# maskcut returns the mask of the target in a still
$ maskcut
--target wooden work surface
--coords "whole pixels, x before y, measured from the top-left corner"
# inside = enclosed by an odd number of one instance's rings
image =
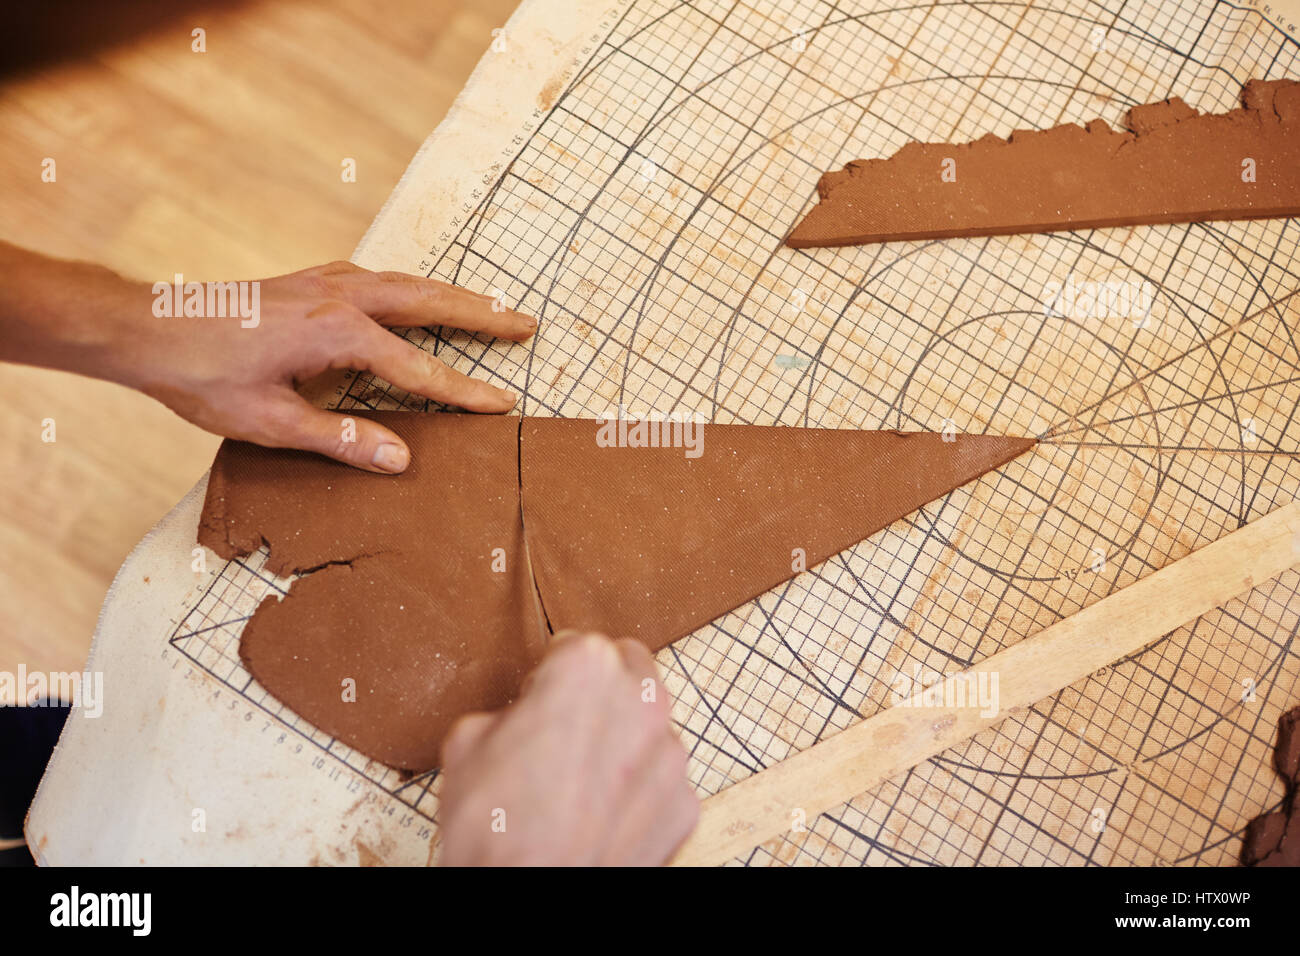
[[[520,9],[445,123],[418,155],[355,255],[361,265],[426,273],[491,293],[543,320],[528,348],[415,331],[409,337],[462,368],[524,390],[527,414],[577,416],[614,410],[698,413],[718,422],[1038,434],[1038,448],[668,648],[660,656],[699,791],[712,795],[894,704],[899,692],[987,659],[1293,500],[1300,486],[1297,222],[1214,223],[793,252],[780,241],[812,200],[818,173],[850,159],[888,154],[911,138],[949,141],[1100,116],[1118,126],[1127,107],[1177,94],[1202,110],[1231,108],[1245,78],[1300,75],[1300,44],[1256,12],[1205,2],[1126,4],[1121,14],[1090,3],[794,5],[778,14],[730,3],[685,5],[656,0],[567,3],[532,0]],[[736,863],[1229,864],[1245,821],[1282,797],[1268,762],[1277,715],[1300,699],[1300,575],[1291,569],[971,737],[736,858]],[[163,662],[137,672],[165,701],[164,728],[130,752],[110,724],[75,725],[65,766],[48,777],[29,832],[50,860],[112,858],[144,839],[150,859],[412,860],[436,857],[437,776],[403,781],[317,733],[266,695],[237,665],[242,620],[278,583],[261,572],[259,559],[212,568],[197,580],[166,571],[169,549],[189,548],[198,501],[191,497],[128,564],[101,626],[95,658],[109,671],[160,652]],[[176,777],[205,782],[248,839],[215,846],[143,828],[110,847],[65,821],[88,794],[83,759],[109,760],[116,748],[136,789],[132,820],[184,803]],[[1149,311],[1045,312],[1046,289],[1071,282],[1150,290]],[[351,378],[332,397],[343,408],[425,407],[375,381]],[[337,811],[345,822],[329,837],[291,825]],[[167,585],[146,598],[130,578],[147,568]],[[407,825],[384,819],[395,800]]]
[[[512,0],[251,0],[235,3],[176,0],[123,0],[110,5],[64,0],[18,16],[15,30],[54,15],[81,17],[45,32],[59,37],[57,45],[35,46],[31,37],[5,39],[16,59],[0,62],[0,209],[4,209],[2,239],[53,255],[101,262],[129,276],[156,281],[180,272],[197,280],[267,277],[348,256],[420,143],[444,113],[515,4]],[[208,468],[219,441],[141,394],[72,375],[0,364],[0,488],[0,670],[76,670],[85,660],[104,595],[126,553]],[[208,52],[191,52],[191,29],[207,29]],[[340,180],[342,157],[357,159],[357,182]],[[41,182],[43,158],[57,160],[57,183]],[[41,442],[41,421],[56,419],[58,442]],[[113,21],[98,30],[91,24],[107,14]],[[9,70],[20,53],[26,68]]]

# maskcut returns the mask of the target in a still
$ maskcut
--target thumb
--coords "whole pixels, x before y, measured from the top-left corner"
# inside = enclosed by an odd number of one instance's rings
[[[445,769],[459,763],[476,749],[478,744],[498,722],[500,713],[469,713],[457,719],[444,739],[441,750],[441,766]]]
[[[321,410],[295,394],[289,412],[281,417],[274,439],[276,445],[315,452],[357,468],[377,473],[396,474],[406,470],[411,454],[405,442],[389,429],[367,419]]]

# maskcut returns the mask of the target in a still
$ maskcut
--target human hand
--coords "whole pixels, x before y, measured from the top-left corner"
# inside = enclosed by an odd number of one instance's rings
[[[395,474],[409,463],[409,449],[393,431],[361,417],[330,412],[312,406],[295,391],[296,384],[332,369],[366,369],[407,392],[477,412],[506,412],[517,400],[512,393],[453,370],[431,354],[386,331],[390,328],[444,325],[522,342],[535,333],[536,320],[511,310],[494,309],[492,298],[429,279],[391,272],[371,272],[346,262],[337,262],[260,282],[260,315],[255,327],[243,327],[237,319],[166,318],[162,340],[143,342],[144,360],[133,364],[127,381],[210,432],[271,447],[291,447],[316,452],[362,469]]]
[[[558,636],[546,656],[526,680],[520,697],[512,706],[496,713],[467,715],[454,726],[443,744],[442,865],[658,865],[665,862],[697,824],[699,802],[686,777],[686,753],[668,721],[669,702],[649,653],[640,643],[589,634]]]
[[[514,394],[450,369],[435,356],[386,331],[390,328],[444,325],[522,342],[536,331],[535,319],[495,305],[492,299],[430,279],[391,272],[371,272],[347,262],[337,262],[254,283],[230,283],[251,301],[256,286],[256,315],[247,319],[230,309],[213,316],[184,315],[158,306],[172,298],[170,284],[130,281],[99,265],[52,259],[0,241],[0,359],[76,372],[128,385],[154,397],[187,420],[217,434],[265,445],[314,451],[366,470],[399,473],[409,462],[409,450],[393,431],[355,415],[347,416],[315,408],[294,390],[297,385],[329,370],[353,368],[370,371],[405,391],[477,412],[505,412],[515,404]],[[217,283],[203,283],[206,294]]]

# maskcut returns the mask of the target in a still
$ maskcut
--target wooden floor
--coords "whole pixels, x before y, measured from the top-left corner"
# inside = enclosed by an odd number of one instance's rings
[[[0,77],[0,206],[4,239],[52,254],[93,260],[152,282],[179,273],[194,279],[259,278],[349,255],[421,142],[438,123],[515,4],[509,0],[253,0],[236,4],[191,4],[181,17],[97,50],[82,50],[19,76]],[[74,670],[83,665],[104,593],[125,556],[206,470],[218,442],[139,394],[74,376],[0,364],[0,670]],[[357,183],[344,183],[339,173],[345,157],[356,160]],[[56,159],[57,183],[41,183],[43,158]],[[207,53],[191,52],[193,27],[205,29]],[[55,418],[57,442],[41,442],[41,421]]]

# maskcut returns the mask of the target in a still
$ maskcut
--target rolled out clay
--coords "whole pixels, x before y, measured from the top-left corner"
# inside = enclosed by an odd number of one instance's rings
[[[1285,217],[1300,215],[1300,81],[1250,81],[1243,87],[1242,107],[1223,114],[1200,114],[1178,98],[1131,108],[1126,132],[1112,130],[1103,120],[1063,125],[1041,131],[1017,130],[1006,139],[990,134],[967,144],[909,142],[888,159],[858,160],[820,177],[819,200],[787,238],[787,245],[798,248],[1196,221]]]
[[[420,771],[437,765],[440,742],[453,721],[465,712],[505,706],[543,650],[523,547],[517,471],[518,418],[378,412],[369,416],[397,432],[411,447],[411,466],[399,476],[374,476],[308,453],[268,449],[242,442],[224,441],[213,464],[198,539],[226,559],[269,545],[266,569],[274,574],[315,570],[295,581],[284,598],[265,597],[242,632],[239,653],[244,666],[275,697],[323,731],[388,766]]]
[[[458,715],[505,705],[542,652],[548,633],[537,604],[553,630],[596,630],[660,648],[1031,448],[1034,439],[938,434],[695,424],[698,449],[602,442],[597,421],[392,412],[368,414],[401,435],[412,449],[412,465],[402,476],[375,476],[305,453],[224,442],[212,469],[198,540],[226,558],[248,554],[267,543],[271,573],[304,572],[282,599],[266,597],[244,629],[240,659],[267,691],[317,727],[383,764],[414,771],[436,767],[442,738]]]
[[[592,422],[540,418],[524,420],[521,450],[527,526],[534,570],[547,614],[554,625],[640,639],[653,652],[877,532],[899,518],[1016,457],[1035,443],[1032,439],[968,434],[946,442],[940,434],[706,424],[701,455],[691,459],[678,447],[641,448],[597,446]]]

